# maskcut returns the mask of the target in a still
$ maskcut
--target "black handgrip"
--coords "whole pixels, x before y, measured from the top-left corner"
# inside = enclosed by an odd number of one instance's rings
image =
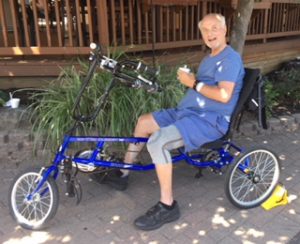
[[[158,72],[157,71],[157,70],[146,65],[141,62],[140,61],[137,65],[136,70],[141,73],[145,73],[151,76],[156,76]]]
[[[136,80],[132,86],[132,87],[137,88],[142,88],[148,92],[153,93],[157,92],[161,92],[162,90],[162,89],[158,83],[149,81],[144,78],[139,76],[139,79]]]
[[[158,83],[154,83],[151,85],[149,85],[145,83],[143,85],[145,90],[147,90],[147,92],[153,93],[157,92],[161,92],[162,90]]]

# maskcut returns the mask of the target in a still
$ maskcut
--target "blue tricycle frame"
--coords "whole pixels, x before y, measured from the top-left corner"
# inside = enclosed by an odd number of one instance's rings
[[[155,169],[154,163],[142,164],[138,163],[130,164],[125,163],[118,159],[111,160],[111,157],[106,157],[105,147],[107,143],[147,143],[148,138],[134,137],[111,137],[77,136],[72,135],[78,124],[94,120],[103,107],[111,89],[120,82],[133,88],[143,88],[150,92],[155,92],[161,89],[156,80],[157,71],[139,62],[127,60],[121,62],[105,57],[97,45],[91,44],[92,51],[90,57],[91,64],[75,102],[73,116],[75,123],[69,133],[65,135],[62,144],[58,149],[51,165],[40,169],[34,168],[28,169],[16,176],[11,185],[9,192],[9,206],[12,217],[24,228],[32,230],[42,230],[56,214],[59,203],[58,187],[55,181],[58,177],[60,172],[64,175],[66,186],[66,195],[77,198],[77,204],[82,198],[82,189],[76,178],[77,171],[105,177],[106,173],[115,168],[139,171],[146,171]],[[222,174],[226,167],[225,188],[225,193],[229,201],[235,206],[243,209],[252,208],[258,206],[270,196],[278,183],[280,170],[278,156],[268,149],[259,147],[245,150],[235,145],[229,138],[230,132],[230,127],[228,133],[222,138],[214,142],[204,145],[203,150],[187,153],[181,148],[177,149],[177,154],[172,154],[172,164],[185,160],[187,164],[194,166],[199,170],[195,177],[200,178],[202,169],[210,168],[213,172]],[[113,77],[99,101],[98,105],[93,114],[86,116],[80,115],[80,102],[83,94],[98,66],[103,69],[112,73]],[[93,149],[82,151],[70,156],[66,153],[73,143],[92,143],[96,145]],[[249,96],[247,84],[257,77],[257,73],[251,76],[249,68],[246,73],[245,83],[241,93],[240,97]],[[240,98],[237,106],[231,120],[241,111],[240,107],[245,99]]]

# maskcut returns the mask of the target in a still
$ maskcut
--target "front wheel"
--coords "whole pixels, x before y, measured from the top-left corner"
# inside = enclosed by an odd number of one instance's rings
[[[266,200],[267,200],[274,190],[279,180],[280,168],[279,160],[275,154],[267,149],[255,149],[249,150],[241,154],[230,166],[227,172],[225,180],[225,193],[227,197],[233,205],[239,208],[244,209],[252,208],[258,206]]]
[[[12,216],[23,228],[33,230],[38,230],[43,229],[46,225],[54,216],[56,212],[58,207],[59,197],[58,189],[54,179],[50,175],[45,182],[37,192],[33,194],[36,188],[39,183],[41,178],[39,173],[40,169],[32,168],[34,169],[29,169],[19,174],[13,181],[9,191],[9,202],[10,212]]]

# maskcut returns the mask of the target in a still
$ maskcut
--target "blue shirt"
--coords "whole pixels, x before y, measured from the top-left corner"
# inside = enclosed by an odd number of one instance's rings
[[[218,85],[218,82],[223,81],[235,82],[235,87],[231,98],[228,103],[222,103],[212,99],[206,97],[192,89],[189,89],[184,97],[179,104],[177,108],[191,108],[200,112],[207,111],[212,111],[216,112],[225,116],[230,116],[235,106],[238,99],[241,88],[243,83],[244,71],[243,64],[240,55],[229,46],[227,46],[221,53],[215,56],[206,56],[200,64],[197,72],[196,79],[203,82],[207,85],[211,85],[213,86]]]
[[[190,151],[199,147],[204,143],[218,139],[227,132],[230,119],[232,113],[238,100],[240,91],[243,83],[244,71],[242,60],[239,54],[228,45],[222,52],[215,56],[206,56],[202,61],[199,66],[196,77],[199,81],[203,82],[207,85],[216,85],[221,81],[235,82],[234,90],[230,101],[227,103],[222,103],[206,97],[192,89],[189,89],[175,110],[177,114],[177,120],[174,124],[180,132],[183,138],[185,145],[185,150]]]

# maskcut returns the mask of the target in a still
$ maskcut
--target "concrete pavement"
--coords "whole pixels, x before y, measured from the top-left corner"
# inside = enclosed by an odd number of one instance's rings
[[[194,168],[184,163],[177,164],[174,168],[174,195],[181,208],[182,217],[176,222],[168,224],[157,230],[149,232],[140,231],[135,229],[132,223],[136,218],[159,200],[159,189],[157,180],[154,172],[132,172],[130,176],[130,186],[125,192],[118,192],[105,185],[101,186],[82,175],[79,176],[83,189],[83,198],[81,204],[76,206],[74,200],[64,196],[64,187],[61,177],[58,181],[60,193],[60,203],[57,213],[46,230],[33,232],[25,230],[16,225],[9,215],[7,202],[8,190],[13,178],[21,169],[37,163],[32,163],[30,158],[25,158],[20,165],[2,159],[0,166],[0,241],[5,244],[18,243],[126,243],[193,243],[191,244],[202,243],[208,244],[213,243],[231,244],[236,243],[300,243],[300,142],[300,130],[292,131],[283,126],[282,129],[262,135],[238,136],[235,141],[239,145],[246,147],[257,146],[266,146],[278,154],[282,163],[282,168],[280,180],[288,190],[291,201],[288,205],[279,207],[266,211],[260,207],[248,210],[241,210],[234,207],[227,199],[224,192],[224,176],[220,176],[206,170],[203,177],[199,179],[193,178],[196,172]]]

